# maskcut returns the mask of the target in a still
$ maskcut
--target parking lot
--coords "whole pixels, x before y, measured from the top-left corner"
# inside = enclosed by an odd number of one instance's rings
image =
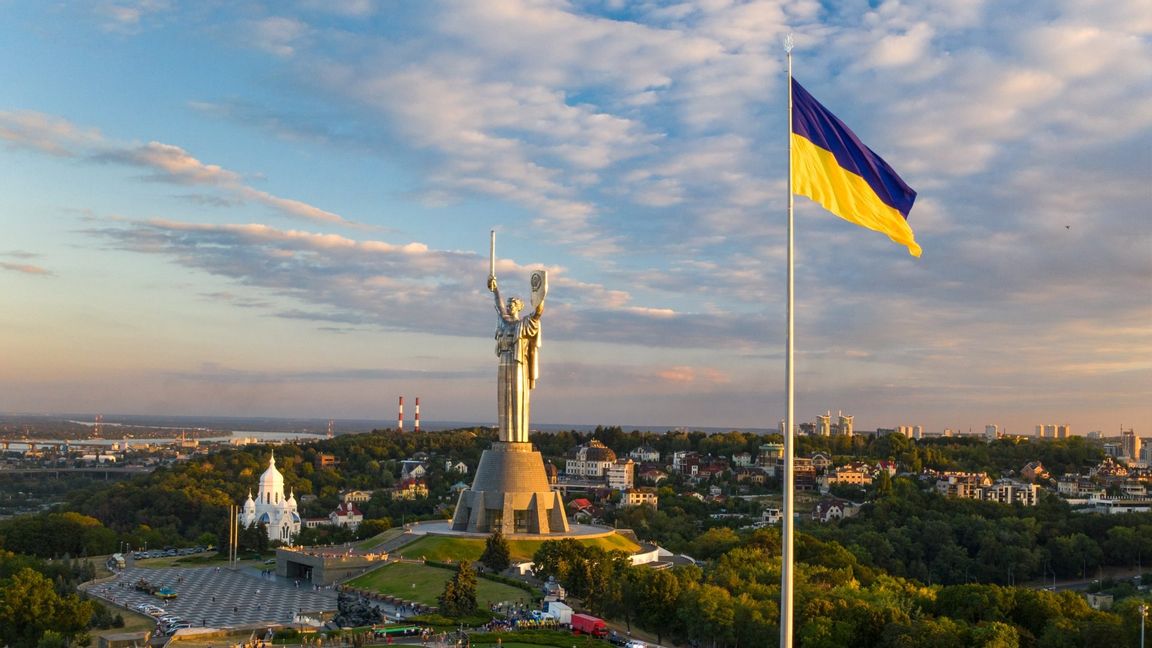
[[[209,551],[215,549],[212,547],[195,546],[197,547],[155,549],[151,550],[134,551],[131,555],[134,560],[140,560],[152,558],[187,556]]]
[[[140,613],[143,605],[151,605],[163,612],[152,616],[169,615],[177,618],[173,625],[188,624],[192,627],[224,628],[255,624],[280,624],[292,621],[297,613],[311,613],[336,610],[336,596],[335,590],[317,590],[308,582],[297,582],[264,574],[257,568],[249,567],[233,570],[226,567],[162,568],[151,569],[139,567],[132,560],[115,578],[88,589],[88,593]],[[141,579],[158,588],[168,588],[176,594],[175,598],[165,600],[134,588]]]

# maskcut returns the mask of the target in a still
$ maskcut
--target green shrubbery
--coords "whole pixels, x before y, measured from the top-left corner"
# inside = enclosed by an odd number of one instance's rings
[[[470,633],[469,640],[472,645],[496,645],[499,638],[506,644],[511,642],[546,646],[554,646],[558,648],[603,648],[607,645],[604,641],[585,636],[576,636],[566,631],[520,630],[514,632]]]

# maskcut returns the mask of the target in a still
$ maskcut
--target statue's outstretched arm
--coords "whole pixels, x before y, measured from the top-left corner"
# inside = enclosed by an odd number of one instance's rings
[[[495,276],[490,275],[488,279],[488,288],[494,294],[495,306],[497,311],[503,319],[507,319],[509,316],[503,300],[501,296]]]

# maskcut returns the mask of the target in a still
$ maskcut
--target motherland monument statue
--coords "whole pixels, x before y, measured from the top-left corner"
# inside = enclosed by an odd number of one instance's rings
[[[504,535],[568,533],[569,528],[560,494],[552,491],[541,455],[528,440],[530,428],[530,396],[539,376],[539,350],[541,346],[541,321],[547,289],[547,274],[543,269],[531,273],[531,313],[521,316],[525,304],[518,296],[503,300],[495,274],[495,232],[491,233],[488,288],[493,294],[498,315],[495,350],[498,360],[497,381],[498,441],[482,454],[471,489],[461,492],[452,521],[452,530],[482,533],[501,531]]]

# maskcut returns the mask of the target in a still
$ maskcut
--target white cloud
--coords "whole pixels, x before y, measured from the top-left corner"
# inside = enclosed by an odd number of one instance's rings
[[[484,275],[484,259],[446,253],[437,227],[467,228],[466,219],[507,219],[562,259],[549,312],[552,339],[636,350],[658,348],[661,357],[627,376],[666,371],[683,385],[708,385],[703,367],[714,366],[738,384],[745,377],[737,353],[778,361],[786,196],[783,34],[795,30],[797,76],[921,192],[910,220],[926,250],[920,262],[907,259],[884,238],[844,223],[799,199],[797,232],[804,371],[840,393],[914,402],[964,409],[949,389],[993,403],[1013,397],[1038,408],[1073,392],[1078,379],[1093,393],[1147,380],[1147,368],[1116,353],[1128,341],[1139,352],[1147,345],[1131,323],[1147,316],[1147,281],[1152,272],[1147,207],[1147,145],[1152,122],[1152,19],[1144,1],[1066,0],[1044,3],[946,0],[827,3],[740,2],[655,3],[563,2],[420,3],[416,8],[353,0],[338,5],[304,0],[277,7],[273,18],[259,8],[223,9],[185,31],[189,39],[245,33],[243,76],[222,69],[219,97],[198,85],[195,119],[210,115],[276,134],[302,156],[330,156],[355,184],[377,171],[404,177],[394,185],[365,189],[395,200],[403,219],[380,221],[428,242],[409,246],[277,227],[128,222],[98,234],[115,246],[156,254],[234,284],[237,306],[287,319],[406,331],[433,305],[489,298],[469,277]],[[146,178],[188,187],[198,206],[256,205],[321,226],[346,223],[339,215],[278,193],[230,165],[210,137],[182,149],[180,137],[148,134],[140,145],[107,141],[99,132],[39,113],[0,114],[0,142],[62,158],[97,159],[142,170]],[[462,331],[462,309],[429,326],[440,336]],[[683,354],[717,348],[716,362]],[[426,201],[409,215],[402,204],[416,195]],[[509,282],[523,269],[510,261]],[[225,212],[202,209],[206,221]]]
[[[303,45],[305,40],[310,35],[310,30],[307,24],[294,18],[279,16],[273,16],[257,20],[252,23],[249,32],[254,46],[280,57],[290,57]]]
[[[171,11],[171,3],[167,0],[117,0],[97,3],[94,8],[95,13],[103,19],[102,26],[108,31],[129,34],[136,34],[142,29],[146,20],[155,15]]]
[[[876,67],[901,67],[921,62],[928,50],[935,31],[930,25],[920,22],[901,34],[886,34],[876,43],[869,58],[870,63]]]
[[[370,16],[376,13],[378,9],[376,0],[296,0],[296,4],[302,9],[309,11],[334,14],[339,16],[360,18]]]
[[[53,276],[54,273],[40,266],[32,264],[23,264],[6,262],[0,261],[0,270],[4,270],[24,274],[43,276]]]
[[[146,145],[128,148],[115,147],[100,155],[101,159],[117,161],[154,170],[156,179],[181,184],[202,184],[220,186],[233,185],[239,183],[239,176],[217,165],[205,164],[192,156],[180,147],[158,142],[150,142]]]
[[[102,142],[103,137],[98,130],[81,128],[62,118],[31,111],[0,112],[0,140],[12,146],[34,150],[39,152],[61,157],[72,157],[76,155],[76,151]]]
[[[106,140],[97,130],[80,128],[61,118],[45,114],[23,111],[19,112],[0,112],[0,140],[10,145],[60,157],[85,157],[96,162],[121,164],[146,169],[152,174],[146,177],[154,181],[185,185],[209,186],[223,191],[235,200],[264,204],[282,214],[297,218],[347,225],[357,225],[336,214],[298,200],[280,197],[244,184],[240,174],[217,165],[204,163],[179,146],[152,141],[144,145],[127,145]],[[211,202],[213,197],[195,197],[200,202]],[[217,200],[219,207],[232,204],[226,200]]]

